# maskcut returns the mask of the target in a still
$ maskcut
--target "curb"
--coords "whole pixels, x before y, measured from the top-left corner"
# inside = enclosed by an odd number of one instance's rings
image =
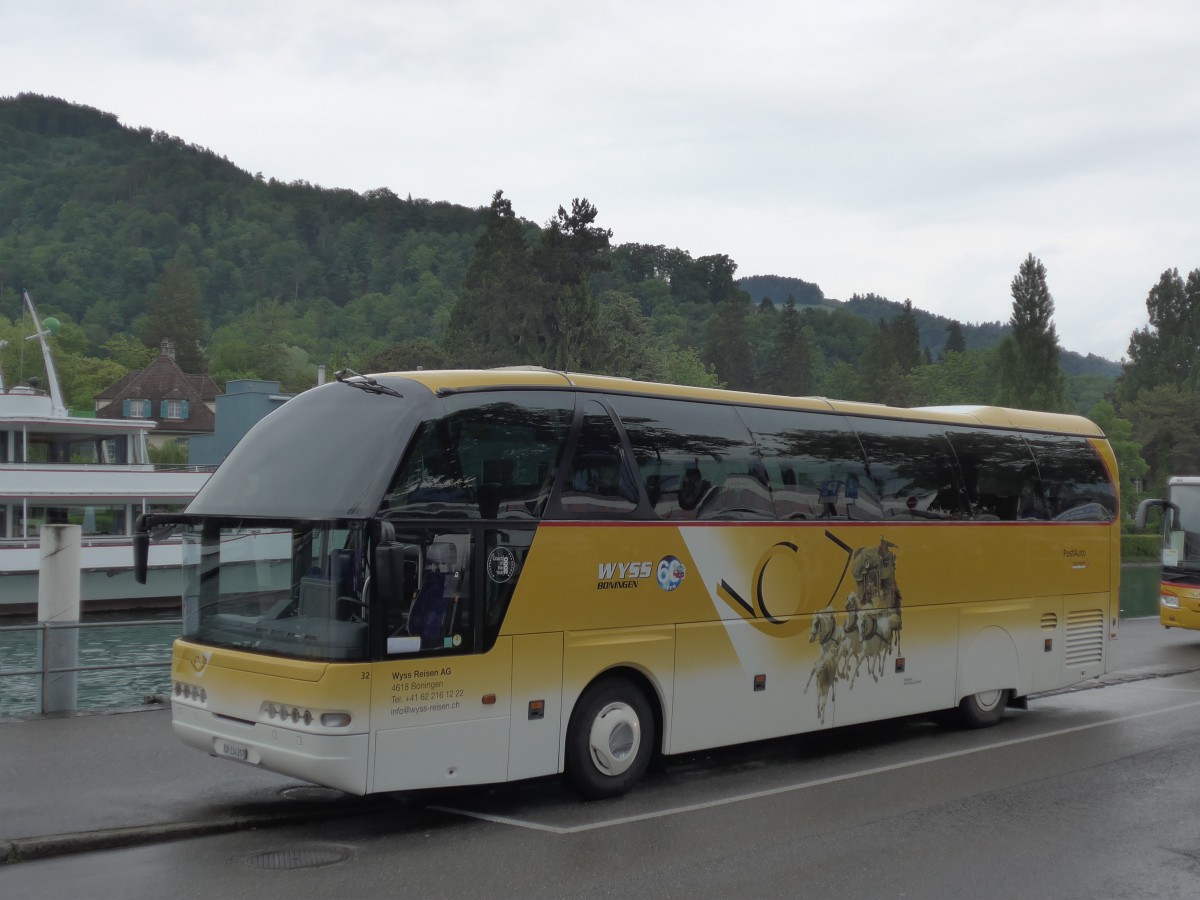
[[[390,804],[378,803],[360,803],[340,809],[317,809],[310,807],[294,811],[225,817],[211,820],[116,828],[94,831],[0,840],[0,865],[13,864],[64,855],[124,848],[258,828],[298,824],[319,819],[337,818],[377,811]]]
[[[292,824],[310,817],[309,815],[275,814],[271,815],[234,817],[203,822],[170,823],[159,825],[126,827],[97,831],[30,837],[0,841],[0,854],[6,864],[11,864],[69,854],[124,848],[146,844],[225,833],[252,828]]]

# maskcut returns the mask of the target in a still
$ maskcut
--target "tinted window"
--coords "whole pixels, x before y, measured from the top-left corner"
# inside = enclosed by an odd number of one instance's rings
[[[665,519],[717,519],[770,518],[774,513],[761,464],[748,431],[733,408],[722,405],[635,397],[615,396],[610,399],[629,436],[635,460],[656,514]]]
[[[780,519],[841,518],[878,518],[878,505],[861,506],[859,487],[866,479],[865,463],[858,440],[842,416],[774,409],[746,408],[740,411],[758,446],[777,515]]]
[[[618,431],[607,411],[598,401],[591,399],[584,402],[581,429],[559,497],[559,505],[564,515],[628,515],[637,508],[638,496],[632,472],[623,450]]]
[[[870,492],[880,507],[885,518],[945,518],[967,515],[967,508],[961,493],[952,451],[941,426],[923,423],[862,418],[851,418],[850,422],[857,430],[868,460],[868,483],[860,492]]]
[[[422,422],[384,499],[383,511],[391,518],[415,516],[506,518],[532,518],[540,515],[547,500],[573,414],[573,394],[529,391],[452,395],[434,403],[429,417]]]
[[[1085,438],[1036,435],[1027,438],[1038,464],[1046,500],[1047,512],[1051,519],[1068,521],[1109,521],[1115,516],[1118,506],[1114,486],[1099,455],[1093,446]]]
[[[1045,518],[1045,508],[1036,463],[1023,437],[1019,433],[976,429],[948,429],[948,436],[958,461],[973,516],[978,519],[1015,520],[1025,518]]]

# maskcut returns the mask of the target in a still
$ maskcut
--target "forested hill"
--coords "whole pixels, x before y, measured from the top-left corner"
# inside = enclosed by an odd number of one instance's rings
[[[841,309],[862,317],[873,323],[893,321],[903,313],[904,304],[871,294],[855,295],[845,301],[825,297],[819,286],[799,279],[772,275],[766,276],[755,275],[738,279],[739,287],[748,292],[755,304],[767,298],[779,307],[791,296],[800,305],[830,309]],[[1084,355],[1062,349],[1059,362],[1066,374],[1071,376],[1086,375],[1115,378],[1121,374],[1120,363],[1090,354]],[[945,345],[951,318],[914,309],[921,346],[936,357]],[[966,349],[978,350],[995,348],[1010,330],[1007,324],[999,322],[972,323],[959,321]]]
[[[268,298],[286,302],[320,296],[341,307],[358,296],[434,273],[444,290],[455,291],[484,217],[481,209],[400,197],[383,188],[365,194],[298,183],[285,184],[249,174],[217,154],[161,132],[126,128],[111,114],[49,98],[25,96],[0,99],[0,287],[27,289],[84,325],[90,341],[101,344],[105,335],[129,327],[146,311],[151,287],[167,263],[182,254],[196,270],[202,291],[202,315],[213,330]]]
[[[318,364],[359,369],[528,363],[661,380],[794,394],[815,394],[904,405],[993,401],[990,350],[1004,333],[999,326],[963,325],[966,357],[955,371],[939,366],[949,321],[872,296],[840,302],[825,300],[817,284],[772,275],[736,279],[737,262],[722,253],[701,257],[661,245],[613,244],[602,214],[585,200],[563,197],[557,214],[539,225],[517,215],[501,190],[476,208],[398,195],[384,186],[364,193],[301,182],[284,183],[247,172],[214,151],[149,128],[127,128],[111,113],[53,98],[27,94],[0,99],[0,341],[7,341],[0,360],[7,375],[19,361],[23,289],[31,292],[41,313],[63,321],[54,348],[68,400],[78,409],[130,369],[144,367],[168,338],[184,371],[208,371],[219,384],[237,376],[279,380],[287,391],[311,386]],[[1072,401],[1083,411],[1110,387],[1116,364],[1087,366],[1064,353],[1063,370],[1089,380],[1071,389]],[[774,304],[751,305],[766,295]]]

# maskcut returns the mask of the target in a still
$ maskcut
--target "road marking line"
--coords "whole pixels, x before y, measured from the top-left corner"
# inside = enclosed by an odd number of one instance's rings
[[[562,835],[574,834],[714,808],[838,783],[864,777],[869,777],[988,751],[1071,734],[1200,706],[1199,700],[1163,709],[1144,711],[1101,721],[955,751],[923,757],[903,762],[723,798],[635,815],[621,817],[575,826],[555,826],[522,819],[494,815],[445,806],[429,806],[434,810],[500,824]]]

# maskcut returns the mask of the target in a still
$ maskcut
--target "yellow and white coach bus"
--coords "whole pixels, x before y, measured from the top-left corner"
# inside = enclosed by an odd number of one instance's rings
[[[152,534],[175,524],[185,539],[183,629],[173,654],[173,726],[184,742],[201,750],[356,794],[507,781],[563,773],[584,796],[620,795],[640,779],[650,758],[900,716],[954,709],[968,726],[990,725],[1032,693],[1065,686],[1107,671],[1118,621],[1119,538],[1115,459],[1102,433],[1085,418],[985,407],[906,410],[856,403],[697,389],[535,369],[346,375],[294,398],[251,429],[182,515],[143,517],[138,543],[141,558]]]

